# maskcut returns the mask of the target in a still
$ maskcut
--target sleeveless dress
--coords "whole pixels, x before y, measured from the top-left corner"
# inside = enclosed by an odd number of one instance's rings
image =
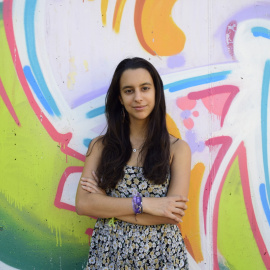
[[[87,269],[103,270],[112,269],[116,270],[121,269],[146,269],[150,270],[155,269],[167,269],[172,270],[188,269],[187,255],[185,245],[179,229],[177,225],[168,224],[156,225],[139,225],[126,222],[120,220],[116,220],[113,226],[108,223],[110,219],[100,218],[96,222],[92,236],[87,266]],[[143,176],[143,168],[131,166],[124,166],[124,177],[117,185],[114,189],[106,191],[109,196],[125,198],[134,196],[137,192],[141,193],[143,197],[162,197],[166,196],[170,179],[169,175],[164,184],[160,185],[153,184]]]

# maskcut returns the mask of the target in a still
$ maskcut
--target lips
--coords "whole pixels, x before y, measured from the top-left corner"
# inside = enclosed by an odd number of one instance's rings
[[[146,106],[146,105],[142,106],[139,106],[133,107],[134,109],[139,111],[144,109]]]

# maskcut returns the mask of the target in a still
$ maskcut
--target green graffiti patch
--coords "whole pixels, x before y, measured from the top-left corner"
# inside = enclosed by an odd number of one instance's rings
[[[17,76],[12,60],[6,38],[2,19],[0,22],[0,76],[9,99],[22,126],[17,125],[9,112],[2,99],[0,97],[0,169],[1,173],[0,182],[0,261],[18,269],[63,269],[68,270],[83,269],[85,265],[89,248],[89,236],[84,233],[89,228],[93,228],[95,220],[88,217],[79,216],[74,212],[56,208],[54,202],[60,178],[67,167],[72,166],[83,166],[82,162],[72,157],[68,157],[66,162],[66,155],[61,152],[58,146],[58,142],[53,141],[34,113],[22,88]]]
[[[218,222],[218,233],[217,237],[218,245],[218,249],[225,261],[225,265],[230,269],[265,269],[265,266],[263,262],[251,229],[246,210],[241,181],[239,167],[238,158],[236,158],[231,167],[226,178],[222,191],[220,200]]]

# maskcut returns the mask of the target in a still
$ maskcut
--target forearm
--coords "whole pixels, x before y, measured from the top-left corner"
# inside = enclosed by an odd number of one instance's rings
[[[126,216],[134,216],[134,212],[132,202],[132,198],[117,198],[108,196],[104,194],[96,193],[92,193],[84,190],[79,186],[77,191],[76,202],[76,212],[80,215],[93,216],[101,218],[121,217]],[[149,214],[155,217],[163,217],[167,219],[157,219],[153,224],[162,224],[170,222],[170,220],[174,220],[178,222],[182,221],[178,215],[184,215],[185,204],[182,197],[170,197],[154,198],[144,197],[142,203],[143,201],[143,210],[145,214]],[[140,221],[148,224],[153,222],[149,216],[144,220]]]
[[[132,207],[132,198],[117,198],[104,195],[98,194],[85,193],[80,195],[80,198],[76,198],[76,211],[79,215],[94,216],[100,218],[109,218],[113,217],[118,216],[132,215],[134,213]]]
[[[178,224],[175,220],[165,217],[150,215],[152,214],[143,213],[135,216],[134,214],[132,215],[123,216],[115,217],[118,219],[127,222],[140,225],[150,225],[169,224]]]

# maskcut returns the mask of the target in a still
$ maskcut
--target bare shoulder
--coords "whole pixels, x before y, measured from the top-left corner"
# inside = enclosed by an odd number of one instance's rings
[[[170,167],[171,177],[169,189],[168,191],[168,195],[181,195],[187,198],[188,194],[190,180],[191,164],[191,151],[189,146],[184,140],[180,139],[177,140],[172,138],[171,147],[171,162]]]
[[[97,155],[95,154],[100,154],[100,156],[104,147],[103,142],[103,136],[99,136],[95,138],[90,142],[87,153],[86,152],[86,157],[87,157],[92,154]]]
[[[181,139],[177,138],[173,137],[175,136],[170,135],[170,141],[171,155],[172,159],[175,155],[180,156],[189,156],[191,155],[191,151],[189,146],[188,143]]]
[[[94,170],[95,172],[98,167],[99,163],[101,159],[103,148],[103,143],[102,136],[100,136],[98,137],[93,139],[90,144],[87,151],[85,161],[84,168],[82,174],[83,177],[92,177],[92,173]]]

